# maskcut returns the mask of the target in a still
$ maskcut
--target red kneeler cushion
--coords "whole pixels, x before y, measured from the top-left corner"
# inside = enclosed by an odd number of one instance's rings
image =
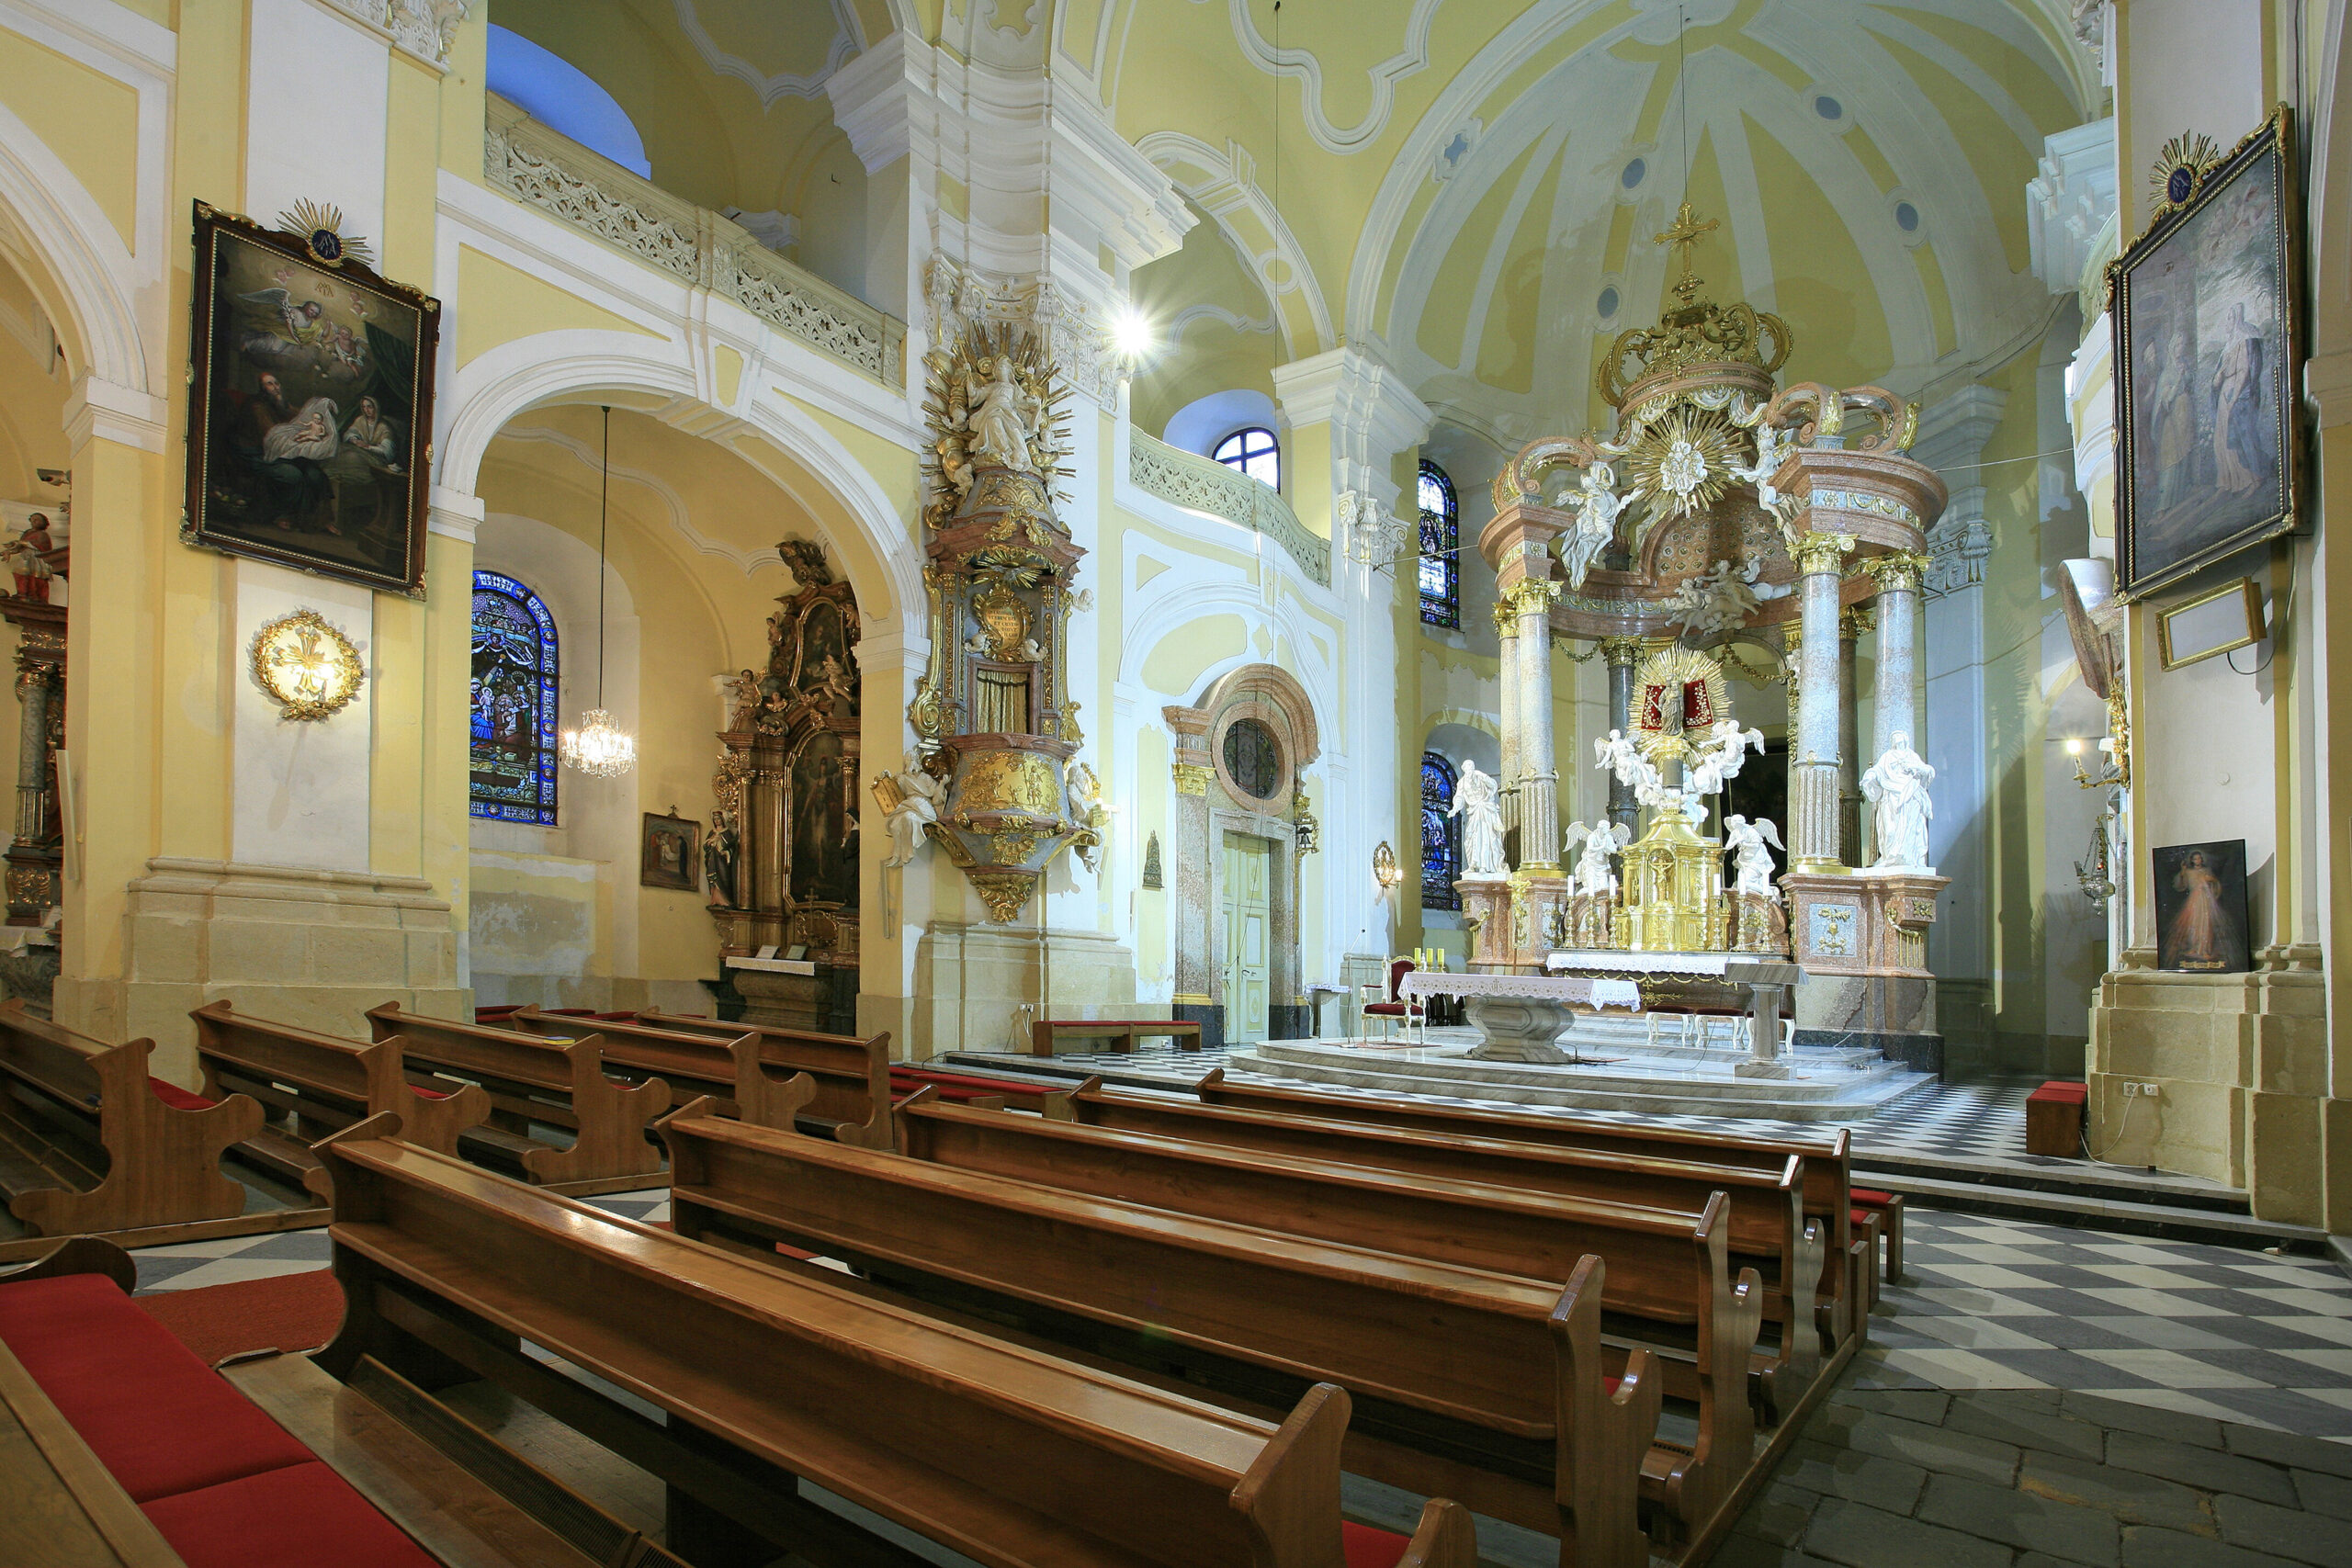
[[[213,1100],[186,1089],[175,1084],[151,1076],[148,1080],[149,1086],[155,1098],[170,1108],[183,1110],[207,1110],[218,1102]]]
[[[435,1560],[380,1514],[324,1462],[310,1461],[145,1503],[142,1509],[190,1568],[312,1568],[331,1563],[336,1568],[435,1568]]]
[[[166,1327],[136,1306],[108,1278],[85,1274],[13,1283],[0,1289],[0,1337],[131,1497],[141,1503],[312,1461],[312,1453],[193,1355]]]
[[[1341,1525],[1346,1568],[1395,1568],[1410,1544],[1409,1537],[1344,1520]]]
[[[1885,1207],[1893,1202],[1893,1193],[1876,1190],[1849,1189],[1849,1199],[1856,1204],[1875,1207]]]
[[[2086,1083],[2063,1080],[2051,1080],[2044,1083],[2029,1097],[2030,1101],[2086,1104],[2088,1091]]]

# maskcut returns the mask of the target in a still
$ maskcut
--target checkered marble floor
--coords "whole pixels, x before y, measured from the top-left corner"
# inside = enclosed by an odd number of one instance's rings
[[[1930,1082],[1857,1120],[1795,1122],[1764,1119],[1556,1108],[1428,1094],[1408,1094],[1323,1083],[1308,1086],[1322,1093],[1429,1102],[1755,1136],[1823,1139],[1849,1127],[1857,1154],[1987,1159],[2062,1168],[2080,1163],[2026,1156],[2023,1151],[2025,1098],[2043,1080],[2039,1077],[2006,1077],[1956,1083]],[[1233,1048],[1193,1051],[1150,1050],[1124,1054],[1057,1055],[1056,1067],[1148,1078],[1157,1086],[1188,1089],[1213,1067],[1223,1067],[1235,1081],[1300,1082],[1232,1066]],[[1004,1066],[1016,1071],[1035,1059],[1008,1055]],[[1366,1051],[1367,1060],[1377,1060],[1378,1051]]]

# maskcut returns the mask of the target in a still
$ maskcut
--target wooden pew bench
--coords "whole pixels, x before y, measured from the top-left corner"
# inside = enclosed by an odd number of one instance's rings
[[[999,1096],[1010,1108],[1041,1114],[1057,1095],[1068,1092],[1050,1083],[996,1075],[933,1068],[918,1065],[898,1063],[890,1067],[894,1103],[902,1101],[926,1084],[940,1085],[941,1098],[955,1100],[954,1089],[966,1089],[974,1094]]]
[[[1729,1275],[1727,1200],[1713,1197],[1703,1213],[1545,1194],[1073,1125],[1068,1122],[937,1104],[920,1094],[900,1106],[896,1116],[903,1152],[930,1162],[1290,1235],[1565,1285],[1589,1253],[1605,1260],[1602,1308],[1614,1375],[1636,1347],[1656,1353],[1665,1395],[1695,1406],[1698,1435],[1687,1457],[1655,1453],[1645,1467],[1646,1494],[1693,1533],[1713,1528],[1713,1515],[1750,1472],[1756,1428],[1753,1357],[1764,1308],[1764,1287],[1755,1269]]]
[[[663,1178],[660,1147],[647,1134],[648,1124],[672,1108],[669,1089],[659,1077],[634,1084],[613,1080],[602,1071],[600,1038],[592,1032],[569,1043],[504,1029],[420,1017],[390,1001],[367,1012],[376,1041],[400,1041],[408,1070],[479,1084],[491,1099],[490,1125],[531,1143],[511,1164],[495,1158],[487,1164],[575,1196],[660,1185]],[[534,1126],[560,1128],[571,1134],[569,1143],[554,1143],[535,1133]]]
[[[841,1062],[835,1055],[823,1075],[800,1065],[806,1055],[779,1046],[755,1027],[663,1016],[662,1025],[607,1021],[576,1022],[530,1008],[509,1016],[500,1027],[548,1039],[579,1039],[595,1033],[606,1072],[639,1081],[658,1075],[669,1087],[673,1110],[708,1094],[728,1102],[740,1118],[775,1126],[775,1101],[762,1093],[757,1109],[745,1106],[746,1086],[799,1081],[797,1114],[806,1119],[810,1132],[865,1146],[887,1146],[890,1136],[886,1055],[879,1069],[880,1097],[875,1099],[875,1078],[862,1053],[851,1075],[830,1070]]]
[[[267,1118],[232,1152],[298,1187],[319,1167],[311,1145],[374,1113],[398,1111],[410,1137],[446,1153],[476,1152],[484,1157],[518,1163],[535,1146],[526,1139],[483,1124],[492,1107],[481,1087],[450,1080],[412,1085],[405,1073],[402,1043],[396,1039],[366,1043],[240,1014],[225,998],[191,1010],[205,1095],[215,1100],[240,1093],[260,1102]]]
[[[1168,1020],[1037,1020],[1031,1025],[1032,1055],[1054,1056],[1057,1042],[1064,1040],[1095,1040],[1108,1042],[1111,1050],[1123,1054],[1132,1052],[1140,1039],[1169,1037],[1172,1049],[1200,1050],[1201,1026],[1197,1021]]]
[[[103,1242],[75,1237],[38,1263],[0,1278],[0,1407],[48,1462],[0,1473],[0,1540],[10,1563],[235,1564],[240,1568],[432,1568],[440,1562],[318,1456],[201,1361],[127,1294],[136,1274],[127,1255]],[[472,1547],[462,1561],[483,1562],[485,1541],[451,1524],[449,1504],[510,1539],[522,1538],[529,1522],[486,1491],[464,1495],[452,1487],[407,1522],[425,1535]],[[587,1568],[588,1557],[548,1551],[512,1560],[542,1568]],[[14,1538],[19,1529],[40,1529],[43,1539],[28,1544]]]
[[[347,1305],[343,1329],[319,1361],[341,1376],[373,1361],[487,1378],[651,1472],[668,1486],[670,1548],[696,1563],[763,1562],[786,1550],[843,1564],[869,1536],[798,1495],[801,1478],[905,1529],[996,1567],[1343,1568],[1349,1554],[1339,1510],[1339,1462],[1351,1407],[1343,1389],[1317,1385],[1279,1427],[986,1337],[494,1177],[395,1138],[395,1117],[363,1123],[321,1146],[339,1215],[331,1232]],[[1475,1568],[1475,1540],[1466,1511],[1441,1500],[1426,1506],[1415,1537],[1377,1554],[1409,1568]],[[661,1410],[657,1421],[520,1351],[521,1339]],[[906,1562],[906,1553],[887,1548],[862,1561]]]
[[[1823,1223],[1803,1215],[1804,1160],[1792,1154],[1777,1171],[1756,1171],[1622,1153],[1552,1149],[1464,1134],[1447,1135],[1210,1106],[1179,1099],[1115,1092],[1091,1077],[1078,1090],[1053,1098],[1046,1117],[1122,1132],[1174,1138],[1255,1153],[1296,1156],[1536,1192],[1699,1212],[1717,1191],[1728,1200],[1730,1268],[1756,1268],[1767,1289],[1767,1321],[1780,1325],[1777,1346],[1761,1360],[1768,1419],[1780,1419],[1795,1407],[1818,1377],[1823,1355],[1835,1355],[1850,1328],[1824,1274]]]
[[[1761,1139],[1735,1134],[1596,1122],[1532,1113],[1442,1106],[1381,1096],[1339,1096],[1299,1088],[1231,1082],[1218,1067],[1196,1083],[1194,1093],[1203,1103],[1444,1134],[1460,1133],[1560,1148],[1606,1151],[1629,1148],[1661,1156],[1755,1170],[1773,1168],[1791,1153],[1806,1158],[1806,1213],[1826,1221],[1833,1258],[1854,1252],[1854,1211],[1878,1213],[1887,1245],[1886,1279],[1899,1276],[1901,1255],[1901,1200],[1891,1193],[1854,1191],[1851,1181],[1850,1134],[1842,1129],[1830,1139]],[[1864,1273],[1876,1269],[1875,1252],[1863,1255]]]
[[[13,1214],[40,1236],[138,1232],[153,1242],[188,1238],[188,1226],[206,1226],[202,1234],[234,1235],[245,1203],[244,1190],[220,1170],[221,1153],[259,1127],[263,1108],[247,1098],[215,1104],[149,1076],[150,1039],[109,1046],[27,1012],[20,998],[0,1003],[0,1186]],[[39,1247],[11,1243],[7,1250],[21,1254]],[[256,1219],[251,1228],[274,1228],[275,1222]]]
[[[1647,1550],[1635,1517],[1640,1471],[1657,1423],[1659,1391],[1649,1356],[1635,1351],[1620,1378],[1604,1378],[1600,1337],[1603,1265],[1587,1258],[1564,1290],[1511,1276],[1362,1250],[741,1125],[687,1109],[662,1123],[673,1161],[672,1224],[679,1235],[743,1243],[752,1255],[775,1263],[778,1241],[851,1263],[924,1301],[976,1310],[1147,1377],[1181,1363],[1188,1390],[1250,1411],[1286,1407],[1316,1382],[1340,1383],[1357,1402],[1347,1449],[1349,1468],[1419,1494],[1452,1495],[1477,1511],[1563,1538],[1563,1561],[1583,1568],[1646,1568]]]
[[[643,1010],[636,1016],[640,1024],[661,1029],[702,1033],[730,1039],[746,1032],[759,1038],[762,1061],[773,1068],[810,1075],[816,1089],[806,1114],[852,1130],[847,1136],[836,1129],[836,1140],[871,1147],[889,1147],[888,1118],[877,1113],[890,1103],[890,1035],[887,1031],[869,1037],[846,1036],[741,1021],[735,1022]]]

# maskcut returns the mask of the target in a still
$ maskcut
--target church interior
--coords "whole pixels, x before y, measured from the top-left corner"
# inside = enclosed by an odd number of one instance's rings
[[[0,640],[16,670],[0,998],[0,1566],[944,1568],[2242,1568],[2352,1565],[2352,652],[2335,705],[2329,506],[2352,471],[2352,6],[2346,0],[0,0]]]

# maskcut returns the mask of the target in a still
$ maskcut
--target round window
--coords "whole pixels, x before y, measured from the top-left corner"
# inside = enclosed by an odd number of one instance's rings
[[[1234,720],[1224,733],[1222,754],[1226,773],[1243,792],[1259,800],[1269,800],[1274,796],[1281,778],[1281,760],[1278,741],[1270,728],[1258,719],[1244,716]]]

